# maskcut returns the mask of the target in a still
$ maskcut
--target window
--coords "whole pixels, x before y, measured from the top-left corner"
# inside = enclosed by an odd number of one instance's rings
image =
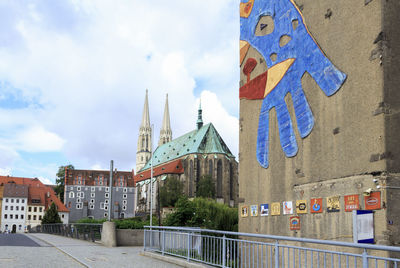
[[[126,210],[128,208],[125,206],[123,206],[123,210]]]
[[[77,201],[77,203],[81,203],[81,199],[78,198]]]
[[[76,204],[76,209],[81,209],[82,207],[80,203]]]
[[[14,199],[11,199],[11,203],[14,203]]]
[[[90,205],[90,209],[94,210],[92,209],[94,209],[94,205]]]
[[[43,208],[41,206],[39,209],[39,212],[42,212]]]
[[[23,199],[22,198],[21,203],[25,203],[25,200]]]
[[[109,193],[105,193],[105,198],[109,198]]]
[[[16,203],[19,203],[19,199],[16,199]]]
[[[13,214],[10,214],[10,219],[13,219]]]
[[[218,198],[222,198],[223,197],[222,190],[222,161],[220,160],[218,160],[217,165],[217,193],[216,193]]]
[[[63,215],[62,213],[61,218],[64,218],[64,214]]]
[[[95,197],[95,193],[91,193],[91,198],[94,198]]]
[[[22,225],[19,225],[19,230],[23,229],[22,228]]]
[[[6,204],[5,209],[6,210],[8,210],[8,206]]]
[[[95,203],[95,199],[91,199],[90,202],[91,203],[95,204],[93,203]]]
[[[125,213],[122,212],[121,215],[122,220],[125,216]]]
[[[24,211],[24,207],[22,205],[21,207],[21,211]]]
[[[104,206],[104,210],[108,210],[108,206]]]
[[[39,216],[39,220],[42,220],[42,216],[40,214]]]
[[[31,215],[28,215],[28,220],[31,220]]]
[[[9,202],[8,199],[9,198],[6,198],[6,202]]]
[[[37,212],[37,207],[34,207],[34,212]]]
[[[33,215],[33,220],[36,220],[37,218],[37,216],[35,215]]]
[[[91,191],[94,192],[95,191],[95,187],[91,187]]]
[[[16,214],[15,217],[15,219],[18,219],[18,214]]]
[[[69,198],[74,198],[74,192],[69,192]]]
[[[104,209],[104,202],[101,202],[100,205],[100,209]]]
[[[104,213],[104,217],[108,217],[108,213]]]
[[[22,213],[20,216],[20,219],[24,219],[24,215]]]
[[[81,186],[78,186],[77,189],[77,191],[81,191]]]
[[[71,208],[71,202],[68,203],[68,208]]]
[[[127,200],[123,200],[123,205],[126,205],[127,204]]]
[[[73,187],[71,185],[70,190],[73,190]]]
[[[105,187],[105,191],[108,192],[109,192],[109,187]]]
[[[13,210],[13,206],[10,206],[10,210]]]
[[[6,224],[5,227],[6,231],[8,228],[8,224]]]
[[[31,212],[32,211],[32,207],[30,205],[28,208],[28,212]]]
[[[123,194],[123,199],[126,199],[127,198],[127,194]]]
[[[18,211],[19,210],[19,206],[16,206],[16,210]]]
[[[105,202],[105,204],[109,204],[109,199],[106,199]]]
[[[7,219],[7,214],[4,214],[4,218]]]
[[[126,186],[123,190],[124,193],[127,193],[127,189]],[[154,175],[154,174],[153,173],[153,175]]]

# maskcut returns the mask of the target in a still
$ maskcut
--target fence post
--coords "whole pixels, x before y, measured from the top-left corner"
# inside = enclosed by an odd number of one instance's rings
[[[279,242],[280,241],[276,240],[275,247],[275,268],[279,268]]]
[[[143,242],[144,247],[144,251],[146,251],[146,230],[144,227],[144,244]]]
[[[225,267],[226,265],[226,237],[227,236],[223,235],[223,239],[222,252],[222,267]]]
[[[187,240],[188,246],[187,257],[187,261],[190,262],[190,232],[188,232],[188,236]]]
[[[368,255],[366,249],[364,249],[362,256],[363,268],[368,268],[369,264],[368,263]]]
[[[164,257],[165,243],[165,230],[162,230],[162,254]]]

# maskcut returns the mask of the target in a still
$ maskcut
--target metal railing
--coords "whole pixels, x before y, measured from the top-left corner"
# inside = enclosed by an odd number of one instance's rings
[[[44,224],[37,228],[39,232],[59,235],[79,239],[95,241],[101,240],[102,224],[75,223],[73,224]]]
[[[397,267],[400,263],[400,247],[385,246],[303,238],[220,231],[194,228],[145,226],[144,235],[144,250],[184,258],[188,261],[194,261],[218,267],[272,267],[276,268],[283,267],[360,267],[366,268],[373,267]]]

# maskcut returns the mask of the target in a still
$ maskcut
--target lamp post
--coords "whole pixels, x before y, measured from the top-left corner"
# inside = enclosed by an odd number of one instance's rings
[[[109,188],[110,190],[109,195],[110,199],[109,199],[110,201],[108,209],[108,221],[111,221],[112,203],[112,194],[113,178],[113,160],[111,160],[110,165],[110,183]]]
[[[151,157],[150,161],[151,169],[150,186],[150,226],[152,226],[152,219],[153,201],[153,130],[154,126],[152,123],[151,128],[151,143],[150,141],[151,149]]]

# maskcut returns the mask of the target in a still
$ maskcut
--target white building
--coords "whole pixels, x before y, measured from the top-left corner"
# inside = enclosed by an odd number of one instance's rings
[[[7,231],[20,233],[24,232],[26,227],[25,223],[27,211],[28,187],[27,185],[19,185],[12,183],[4,185],[4,189],[2,206],[1,225],[1,232]]]

